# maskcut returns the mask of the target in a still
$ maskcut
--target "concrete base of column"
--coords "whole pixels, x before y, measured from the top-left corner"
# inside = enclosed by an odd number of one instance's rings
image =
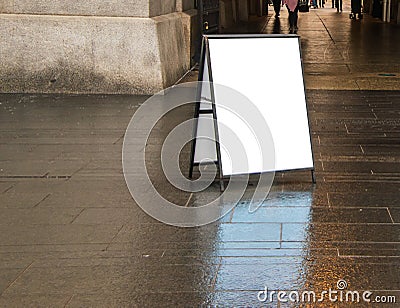
[[[196,51],[197,46],[195,40],[201,40],[197,10],[193,9],[181,13],[184,32],[186,51],[186,62],[191,64],[189,65],[194,65],[194,58]]]
[[[398,7],[397,14],[396,18],[397,24],[400,24],[400,1],[398,1],[397,4]]]
[[[187,40],[180,12],[150,18],[120,17],[99,17],[40,15],[0,14],[0,92],[7,93],[105,93],[128,94],[152,94],[172,84],[189,69]]]

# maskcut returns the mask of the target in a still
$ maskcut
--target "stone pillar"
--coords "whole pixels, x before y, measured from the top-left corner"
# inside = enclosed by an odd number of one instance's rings
[[[186,47],[186,62],[190,64],[190,65],[194,65],[194,58],[196,51],[196,40],[200,40],[200,32],[199,21],[197,11],[194,7],[194,0],[177,0],[178,11],[180,11],[182,20]]]
[[[103,93],[152,94],[171,85],[184,74],[189,67],[190,59],[190,41],[188,28],[196,14],[192,10],[189,14],[177,12],[177,0],[129,0],[89,0],[85,1],[77,0],[2,0],[0,6],[0,92],[79,93]],[[180,10],[183,11],[188,5],[188,1],[180,0]]]
[[[237,1],[239,0],[232,0],[232,9],[233,21],[235,24],[238,20],[238,3]]]
[[[221,0],[220,3],[220,20],[221,26],[222,28],[226,28],[232,26],[234,22],[234,5],[233,0]]]
[[[267,14],[267,1],[263,0],[256,0],[257,2],[257,15],[261,17],[262,16],[268,15]]]
[[[249,10],[248,1],[246,0],[239,0],[238,3],[239,20],[244,21],[248,21],[249,17]]]
[[[248,1],[249,3],[249,14],[252,15],[257,15],[257,11],[256,2],[257,1],[259,0],[252,0]]]
[[[400,23],[400,1],[398,0],[397,2],[397,6],[398,10],[397,8],[397,14],[396,19],[398,26]]]

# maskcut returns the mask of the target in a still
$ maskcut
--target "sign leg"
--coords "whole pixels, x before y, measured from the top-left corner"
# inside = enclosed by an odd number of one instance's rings
[[[312,183],[315,184],[316,184],[316,179],[314,170],[311,170]]]

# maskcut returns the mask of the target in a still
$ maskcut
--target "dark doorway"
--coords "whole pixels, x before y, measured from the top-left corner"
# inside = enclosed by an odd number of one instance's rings
[[[219,33],[220,25],[219,21],[220,19],[220,9],[219,0],[198,0],[197,2],[198,6],[201,34],[215,34]]]

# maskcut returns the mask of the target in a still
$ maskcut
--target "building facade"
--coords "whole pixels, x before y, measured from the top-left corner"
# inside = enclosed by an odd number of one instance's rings
[[[49,1],[1,0],[0,5],[0,87],[0,92],[83,93],[117,93],[150,94],[169,86],[188,70],[190,63],[190,31],[196,15],[193,1],[160,0],[115,0],[101,1],[55,0]]]
[[[200,0],[89,0],[85,1],[71,0],[0,0],[0,93],[91,93],[152,94],[175,83],[191,66],[200,35],[201,27],[196,9]],[[242,21],[247,21],[250,15],[266,15],[268,7],[266,0],[219,0],[219,25],[222,30]],[[397,18],[398,0],[391,0],[393,18]]]
[[[195,40],[200,38],[196,0],[90,0],[86,1],[66,0],[0,0],[0,93],[101,93],[152,94],[175,83],[190,67],[195,50]],[[256,9],[256,3],[263,3],[261,0],[240,1],[236,0],[222,0],[220,5],[223,10],[221,17],[221,26],[228,26],[240,20],[247,20],[247,15]]]

